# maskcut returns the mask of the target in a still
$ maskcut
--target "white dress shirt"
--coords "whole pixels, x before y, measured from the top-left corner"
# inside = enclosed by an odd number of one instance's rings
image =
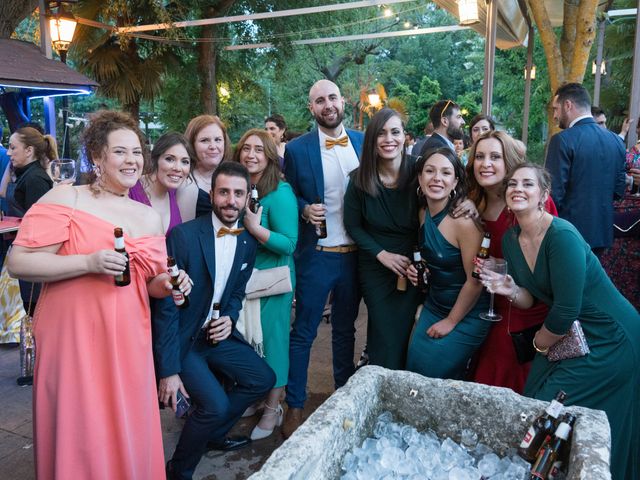
[[[218,238],[217,235],[219,229],[224,226],[212,211],[212,222],[214,231],[215,251],[215,276],[213,290],[213,295],[208,315],[203,325],[203,328],[208,323],[211,317],[214,304],[220,302],[228,280],[235,256],[235,252],[237,243],[237,236],[232,234],[228,234]],[[238,222],[236,222],[232,228],[237,228]]]
[[[359,160],[349,138],[347,146],[336,145],[330,149],[326,149],[325,140],[333,139],[318,129],[324,181],[324,202],[326,209],[327,238],[317,240],[319,246],[332,246],[349,245],[354,243],[347,233],[343,222],[344,196],[349,179],[348,174],[359,166]],[[345,129],[341,125],[341,131],[337,138],[347,135]]]
[[[583,119],[588,118],[593,118],[591,114],[586,114],[576,118],[570,123],[568,128],[569,128],[573,127],[576,123]]]

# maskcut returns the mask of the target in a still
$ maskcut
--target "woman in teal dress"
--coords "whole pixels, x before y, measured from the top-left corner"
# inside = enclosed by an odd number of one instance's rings
[[[514,213],[519,223],[503,236],[503,251],[511,273],[496,293],[506,296],[519,308],[529,308],[536,298],[550,307],[543,325],[533,339],[537,352],[523,393],[538,399],[550,401],[560,389],[567,393],[566,403],[606,411],[611,428],[612,440],[611,471],[613,480],[637,480],[640,476],[640,316],[634,308],[617,290],[605,273],[597,258],[573,225],[546,212],[542,206],[550,193],[550,176],[542,167],[530,163],[516,167],[508,176],[505,197],[508,206]],[[579,318],[591,352],[585,356],[553,362],[546,358],[547,350],[560,339]]]
[[[407,360],[407,369],[429,377],[463,379],[468,362],[488,333],[491,323],[478,317],[488,306],[481,282],[472,277],[473,261],[479,249],[483,235],[474,220],[463,217],[453,218],[452,212],[458,200],[464,197],[465,174],[461,162],[449,148],[427,151],[417,162],[419,193],[425,205],[418,213],[422,224],[420,244],[421,251],[430,271],[429,290],[424,306],[410,341]],[[417,281],[417,271],[411,266],[408,271],[412,284]]]
[[[398,277],[403,277],[401,281],[406,285],[406,268],[410,265],[412,250],[417,244],[417,206],[413,173],[413,161],[404,153],[405,131],[399,114],[395,110],[384,108],[373,117],[366,130],[360,166],[353,172],[345,195],[344,210],[344,224],[347,231],[359,247],[358,272],[364,298],[368,311],[367,346],[370,364],[396,369],[404,369],[407,346],[417,308],[423,295],[411,284],[405,291],[397,290]]]
[[[238,143],[234,158],[249,169],[251,183],[257,185],[261,207],[255,215],[247,207],[243,222],[244,226],[259,242],[255,265],[258,270],[289,265],[292,285],[295,285],[295,274],[293,257],[298,235],[298,216],[297,201],[289,184],[280,180],[280,171],[276,147],[268,132],[258,129],[252,129],[245,133]],[[253,440],[265,438],[271,434],[276,426],[281,424],[283,411],[279,402],[288,378],[289,362],[289,337],[291,308],[293,297],[293,292],[260,298],[260,315],[264,346],[264,358],[275,373],[277,378],[275,385],[268,395],[264,403],[264,414],[250,435]]]

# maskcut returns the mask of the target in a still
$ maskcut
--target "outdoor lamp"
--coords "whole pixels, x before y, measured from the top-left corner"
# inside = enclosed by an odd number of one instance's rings
[[[605,75],[607,74],[605,61],[603,60],[600,65],[600,73],[601,75]],[[592,66],[592,75],[595,75],[597,70],[597,65],[596,61],[593,61]]]
[[[530,78],[531,80],[535,80],[536,74],[536,66],[532,64],[531,69]],[[525,65],[524,71],[524,75],[525,81],[527,78],[527,68]]]
[[[376,107],[380,105],[381,104],[380,95],[376,93],[370,93],[366,96],[368,96],[369,104],[374,107]]]
[[[52,44],[55,50],[62,56],[66,54],[72,41],[77,22],[71,13],[64,11],[58,5],[58,10],[56,14],[52,14],[49,19],[50,27],[50,32]]]
[[[474,24],[479,22],[478,9],[477,0],[457,0],[458,5],[460,25],[466,26]]]

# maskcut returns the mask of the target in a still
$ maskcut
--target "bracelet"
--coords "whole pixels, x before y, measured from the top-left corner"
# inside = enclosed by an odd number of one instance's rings
[[[520,289],[516,284],[515,286],[515,290],[513,294],[508,298],[509,302],[512,303],[516,301],[520,291]]]
[[[539,353],[544,354],[548,353],[549,349],[549,347],[545,348],[546,349],[541,349],[536,345],[535,340],[535,335],[533,339],[532,338],[532,343],[535,350]]]

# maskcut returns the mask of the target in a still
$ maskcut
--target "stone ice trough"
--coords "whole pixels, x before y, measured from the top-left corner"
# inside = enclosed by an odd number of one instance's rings
[[[319,407],[297,431],[271,455],[260,471],[251,476],[251,480],[307,480],[322,479],[333,480],[340,477],[342,460],[345,454],[370,436],[377,416],[385,410],[391,411],[396,421],[412,425],[419,430],[431,428],[442,438],[450,437],[459,443],[461,430],[467,428],[477,432],[480,441],[486,444],[502,457],[509,448],[517,447],[532,420],[546,407],[547,403],[521,396],[508,389],[488,386],[467,382],[427,378],[411,372],[389,370],[379,367],[369,366],[359,370],[344,387],[337,391]],[[579,415],[573,435],[568,480],[609,479],[610,431],[605,412],[578,407],[570,407],[565,410]]]

